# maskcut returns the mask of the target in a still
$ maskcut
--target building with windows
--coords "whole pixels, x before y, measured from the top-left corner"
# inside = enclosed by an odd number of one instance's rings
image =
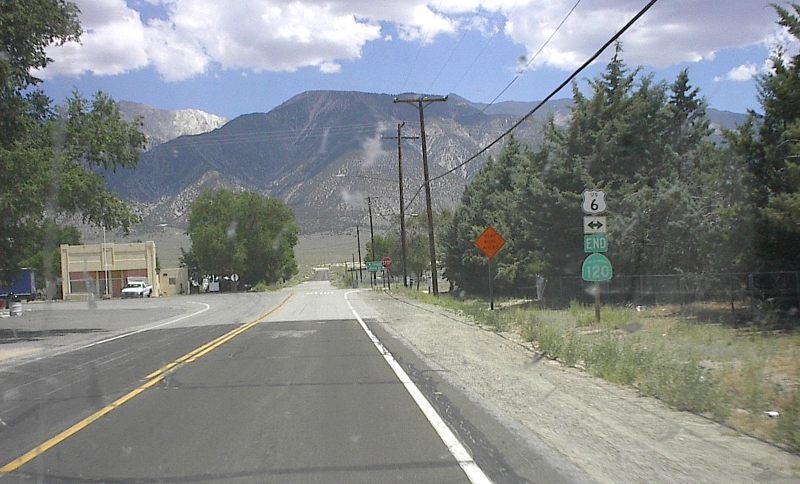
[[[180,268],[162,269],[159,274],[160,295],[167,296],[172,296],[176,295],[189,294],[190,290],[188,273],[188,269],[184,267]]]
[[[121,244],[113,243],[78,245],[61,245],[62,292],[64,300],[87,299],[91,293],[97,297],[110,296],[118,298],[129,277],[145,277],[153,287],[152,295],[157,296],[161,294],[159,275],[156,269],[156,248],[154,242],[148,241],[141,243],[129,243]]]

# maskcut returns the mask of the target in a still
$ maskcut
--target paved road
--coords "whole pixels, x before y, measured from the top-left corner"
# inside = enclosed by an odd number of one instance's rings
[[[412,381],[402,382],[380,342],[376,344],[355,316],[342,291],[321,280],[276,293],[224,295],[144,301],[103,301],[98,309],[64,306],[74,317],[25,314],[38,329],[30,331],[30,339],[74,338],[67,344],[45,343],[35,352],[0,360],[0,458],[1,481],[191,482],[468,482],[468,473],[479,480],[482,470],[442,431],[414,398]],[[114,320],[115,309],[126,316]],[[140,310],[141,318],[129,317]]]

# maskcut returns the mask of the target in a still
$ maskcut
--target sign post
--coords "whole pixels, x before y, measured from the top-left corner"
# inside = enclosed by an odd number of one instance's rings
[[[588,254],[582,265],[582,279],[587,282],[594,282],[593,287],[595,307],[595,318],[598,325],[600,321],[600,282],[609,282],[613,276],[613,270],[610,260],[603,253],[608,252],[607,225],[607,217],[601,216],[606,210],[605,192],[598,190],[587,190],[583,192],[582,209],[584,213],[583,221],[584,243],[584,252]]]
[[[382,259],[382,265],[384,268],[384,278],[387,282],[388,288],[391,291],[390,269],[392,265],[392,259],[387,256]],[[388,278],[386,277],[388,273]]]
[[[476,239],[475,244],[488,259],[489,279],[490,305],[490,310],[494,310],[493,283],[493,269],[492,260],[505,243],[505,241],[501,235],[495,231],[493,227],[490,226]]]

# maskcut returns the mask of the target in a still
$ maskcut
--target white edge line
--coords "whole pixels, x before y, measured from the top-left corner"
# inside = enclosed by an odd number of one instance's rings
[[[345,293],[344,298],[350,310],[364,331],[389,365],[439,436],[459,465],[473,484],[492,482],[472,458],[466,449],[447,425],[431,404],[413,382],[391,353],[367,326],[352,305],[348,296],[359,291],[350,291]]]
[[[76,351],[82,350],[113,341],[137,334],[155,329],[173,324],[185,319],[195,316],[209,310],[211,306],[205,303],[190,301],[189,304],[200,304],[206,307],[195,312],[183,315],[164,322],[145,327],[132,331],[97,341],[81,346],[69,348],[50,354],[41,356],[31,359],[25,359],[18,362],[18,364],[30,363]]]

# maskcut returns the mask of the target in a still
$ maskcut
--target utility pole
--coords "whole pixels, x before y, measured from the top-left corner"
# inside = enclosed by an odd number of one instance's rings
[[[373,262],[375,259],[374,234],[373,227],[373,223],[371,203],[371,198],[367,196],[369,213],[370,229],[371,244],[370,251],[372,256]],[[371,282],[374,282],[376,279],[376,273],[371,272]]]
[[[357,233],[358,254],[359,260],[359,282],[363,282],[362,265],[362,256],[360,242],[360,237],[359,226],[358,224],[356,225]]]
[[[404,139],[408,140],[419,139],[419,136],[402,136],[401,130],[405,122],[397,124],[397,137],[383,137],[382,139],[397,139],[398,159],[399,193],[400,201],[400,218],[401,240],[402,265],[403,271],[404,287],[407,287],[407,264],[406,262],[407,256],[404,209],[405,211],[403,178],[402,171],[402,152],[401,143]]]
[[[371,203],[371,197],[367,197],[368,202],[368,206],[370,226],[370,250],[373,260],[375,260],[374,235],[373,226],[373,221]]]
[[[424,120],[424,109],[434,102],[447,102],[447,96],[442,97],[434,96],[424,96],[420,97],[405,99],[394,98],[394,103],[402,103],[415,104],[418,109],[420,122],[420,136],[421,140],[426,199],[428,221],[431,268],[432,291],[435,296],[439,295],[438,286],[438,276],[437,271],[432,208],[431,199],[430,179],[428,166],[426,138]]]

